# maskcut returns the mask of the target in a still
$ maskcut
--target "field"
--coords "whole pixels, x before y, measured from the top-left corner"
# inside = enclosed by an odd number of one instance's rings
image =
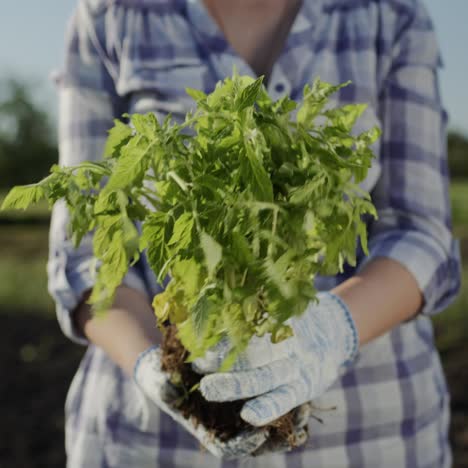
[[[33,211],[22,214],[8,213],[0,214],[0,326],[6,339],[0,341],[0,368],[3,376],[8,376],[0,387],[0,397],[3,407],[2,422],[0,426],[0,467],[5,468],[30,468],[41,467],[56,468],[64,466],[63,438],[63,407],[66,391],[84,349],[74,345],[62,336],[55,319],[53,303],[47,293],[46,284],[46,265],[48,226],[47,219],[47,206],[41,205]],[[446,311],[435,318],[437,340],[452,393],[452,441],[455,452],[455,468],[468,467],[468,398],[466,394],[468,381],[468,182],[458,182],[453,184],[451,191],[454,217],[454,231],[460,240],[464,262],[464,284],[457,301]]]

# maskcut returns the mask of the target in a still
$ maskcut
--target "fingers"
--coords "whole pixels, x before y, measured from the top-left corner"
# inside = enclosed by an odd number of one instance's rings
[[[257,428],[242,433],[226,442],[219,440],[201,424],[196,424],[192,418],[186,418],[174,404],[181,396],[178,388],[170,383],[168,376],[161,368],[161,349],[155,348],[143,353],[135,369],[135,382],[140,387],[150,403],[154,404],[180,424],[195,437],[215,456],[225,459],[238,458],[247,456],[264,444],[268,436],[268,430],[263,428]]]
[[[287,440],[285,439],[272,438],[267,430],[256,429],[249,433],[245,432],[224,444],[220,444],[219,448],[223,453],[222,457],[226,459],[235,458],[239,458],[250,455],[257,456],[269,453],[276,453],[290,451],[305,444],[308,438],[308,430],[307,426],[311,411],[311,407],[309,403],[305,403],[294,409],[294,422],[295,426],[293,432]]]
[[[274,361],[276,361],[290,357],[295,351],[292,340],[285,340],[278,343],[272,343],[269,335],[268,336],[259,337],[253,336],[245,352],[241,354],[233,366],[232,371],[239,371],[252,369],[268,365]]]
[[[191,434],[212,454],[218,458],[227,459],[239,458],[248,456],[264,444],[268,436],[268,430],[261,428],[255,428],[254,430],[246,431],[231,439],[224,442],[214,436],[212,432],[208,430],[201,424],[195,424],[192,418],[186,418],[178,410],[168,406],[160,402],[159,406],[177,422],[180,424]]]
[[[216,439],[212,442],[206,442],[207,449],[215,455],[224,459],[228,459],[241,458],[250,455],[261,447],[267,439],[268,435],[268,430],[262,429],[256,429],[252,431],[245,431],[234,438],[229,440],[226,442],[221,442]]]
[[[270,453],[286,452],[305,444],[308,438],[308,422],[312,412],[311,404],[308,402],[299,406],[293,410],[294,426],[293,432],[289,435],[287,439],[283,438],[277,439],[279,438],[269,437],[267,441],[255,451],[252,455],[257,456]]]
[[[207,400],[221,402],[250,398],[271,391],[287,382],[295,380],[299,377],[299,372],[298,367],[293,360],[287,359],[283,359],[262,367],[245,371],[212,374],[204,377],[200,382],[200,391]]]
[[[159,348],[153,347],[142,353],[138,359],[134,369],[134,380],[138,386],[150,395],[155,388],[159,389],[164,385],[168,378],[167,374],[161,370],[161,352]]]
[[[285,340],[277,344],[272,343],[269,336],[258,337],[254,336],[245,351],[238,357],[231,370],[234,371],[242,371],[264,366],[274,361],[292,356],[295,351],[295,343],[291,340]],[[202,374],[207,374],[217,372],[231,348],[228,338],[223,338],[218,344],[208,351],[203,358],[198,358],[193,362],[192,367],[195,372]]]
[[[289,440],[282,439],[280,441],[272,439],[269,439],[254,452],[251,454],[254,456],[258,456],[270,453],[288,452],[295,448],[299,447],[304,444],[305,444],[308,438],[308,430],[305,428],[301,428],[299,429],[295,429]]]
[[[241,417],[247,422],[254,426],[262,426],[267,424],[287,413],[294,408],[309,400],[308,391],[308,387],[302,379],[283,385],[268,393],[258,397],[245,403],[241,411]]]

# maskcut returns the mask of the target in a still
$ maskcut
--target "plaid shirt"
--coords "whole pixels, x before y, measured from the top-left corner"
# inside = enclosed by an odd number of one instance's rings
[[[144,398],[135,385],[100,349],[90,345],[71,386],[66,403],[66,444],[69,467],[281,467],[449,467],[452,461],[447,438],[449,396],[434,343],[429,315],[444,309],[458,291],[460,278],[458,246],[451,233],[445,141],[446,115],[440,103],[437,73],[441,62],[431,22],[420,0],[304,0],[268,81],[268,91],[275,98],[287,93],[294,99],[300,99],[303,86],[317,76],[334,83],[352,80],[352,84],[339,92],[335,104],[362,102],[370,104],[356,131],[379,124],[384,134],[374,148],[378,156],[363,186],[371,192],[380,217],[369,225],[370,257],[359,256],[358,268],[375,257],[388,257],[401,263],[415,276],[426,302],[420,315],[361,348],[356,364],[324,395],[314,402],[323,424],[310,419],[310,440],[307,446],[288,454],[277,454],[241,461],[223,462],[200,450],[196,440]],[[234,64],[242,75],[255,73],[232,49],[199,0],[80,0],[67,33],[65,63],[57,78],[60,100],[60,162],[63,166],[100,158],[111,121],[125,112],[154,112],[161,119],[170,111],[177,120],[194,104],[184,94],[185,86],[211,91],[217,81],[231,74]],[[87,237],[76,251],[66,236],[67,214],[63,204],[55,205],[50,232],[49,290],[56,301],[58,319],[66,336],[86,344],[73,328],[69,315],[85,290],[93,286],[91,238]],[[161,290],[144,256],[129,270],[124,282],[152,297]],[[341,276],[317,278],[318,289],[328,290],[356,272],[349,266]]]

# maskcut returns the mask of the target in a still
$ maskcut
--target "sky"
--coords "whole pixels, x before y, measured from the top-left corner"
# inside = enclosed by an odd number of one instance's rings
[[[43,104],[55,115],[57,103],[53,86],[49,78],[51,71],[60,66],[63,50],[63,38],[67,22],[77,0],[11,0],[2,4],[2,13],[0,17],[0,78],[12,76],[24,78],[33,84],[36,99]],[[445,66],[441,74],[441,87],[445,106],[449,113],[451,127],[468,134],[468,24],[466,19],[468,15],[468,0],[424,0],[430,11],[436,28],[443,55]]]

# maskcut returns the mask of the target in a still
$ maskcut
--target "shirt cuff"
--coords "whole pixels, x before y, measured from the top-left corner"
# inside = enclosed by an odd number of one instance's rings
[[[433,315],[445,309],[453,300],[460,289],[461,281],[461,265],[459,245],[458,241],[452,239],[451,243],[447,249],[433,239],[418,231],[407,231],[394,230],[378,234],[369,242],[369,254],[359,265],[358,272],[373,259],[380,257],[385,257],[397,261],[407,269],[415,278],[424,298],[424,303],[420,312],[427,315]]]
[[[55,256],[49,258],[47,266],[49,282],[48,283],[48,291],[55,301],[57,317],[60,327],[65,335],[73,341],[83,345],[88,345],[89,341],[77,330],[74,324],[72,313],[83,297],[85,291],[92,289],[95,283],[95,271],[96,259],[93,257],[82,257],[77,259],[67,255],[67,252],[63,250],[55,251]],[[145,283],[137,268],[134,266],[129,268],[127,273],[123,279],[122,284],[142,292],[149,298],[149,295]]]

